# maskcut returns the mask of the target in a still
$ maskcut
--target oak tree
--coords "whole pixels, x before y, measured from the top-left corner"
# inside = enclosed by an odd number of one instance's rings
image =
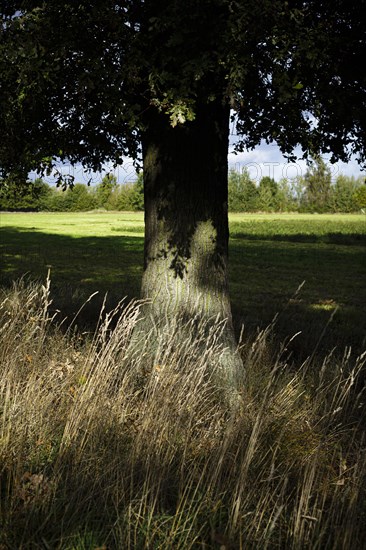
[[[300,145],[305,155],[331,152],[333,162],[356,154],[362,164],[366,159],[365,0],[190,0],[58,1],[26,0],[3,2],[0,47],[0,165],[4,176],[10,173],[25,178],[29,170],[49,171],[57,160],[81,164],[96,171],[108,160],[118,165],[125,155],[143,159],[145,206],[145,260],[141,297],[153,300],[146,316],[157,328],[178,313],[183,318],[228,319],[221,338],[228,351],[222,368],[231,382],[240,363],[236,357],[228,288],[227,154],[230,116],[239,136],[238,151],[254,147],[262,141],[275,142],[291,160],[295,147]]]

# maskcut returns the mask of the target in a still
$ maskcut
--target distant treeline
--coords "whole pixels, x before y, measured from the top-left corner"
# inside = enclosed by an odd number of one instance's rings
[[[293,211],[314,213],[337,212],[342,213],[355,212],[366,207],[366,186],[364,177],[357,178],[340,175],[333,182],[329,166],[319,157],[311,162],[304,176],[299,176],[291,180],[284,178],[277,182],[271,177],[263,177],[257,186],[248,173],[245,169],[241,174],[236,171],[229,171],[229,212],[254,212],[258,211],[271,212],[289,212]]]
[[[64,190],[50,186],[40,178],[29,184],[26,188],[20,187],[14,182],[5,180],[1,182],[0,195],[0,210],[19,211],[52,211],[56,212],[79,211],[88,211],[97,209],[138,211],[144,209],[142,172],[135,182],[119,185],[114,175],[107,174],[99,185],[93,186],[77,183],[71,188]]]
[[[366,191],[365,178],[361,177],[357,178],[340,175],[333,182],[330,169],[320,157],[311,162],[306,173],[291,180],[284,178],[277,182],[271,177],[263,177],[257,186],[245,169],[242,173],[234,170],[229,171],[229,191],[228,204],[230,212],[289,212],[293,211],[321,213],[328,212],[355,212],[366,207]],[[118,184],[115,176],[108,173],[98,185],[89,187],[87,185],[78,183],[65,191],[50,186],[41,179],[37,179],[24,188],[9,180],[0,181],[0,210],[19,211],[85,211],[98,209],[113,210],[127,210],[138,211],[144,209],[143,186],[143,174],[140,172],[136,181],[128,184]]]

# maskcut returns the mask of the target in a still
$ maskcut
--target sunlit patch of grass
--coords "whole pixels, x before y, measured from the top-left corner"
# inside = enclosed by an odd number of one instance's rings
[[[309,305],[311,309],[318,310],[331,311],[336,310],[339,306],[334,300],[330,299],[323,299],[325,300],[321,300],[317,303]]]
[[[366,536],[365,483],[366,479],[364,378],[366,355],[353,360],[348,349],[340,360],[330,353],[320,364],[309,358],[298,370],[288,361],[289,338],[276,353],[273,343],[275,323],[257,334],[255,339],[241,341],[240,348],[246,372],[237,407],[231,413],[214,383],[214,374],[222,349],[216,344],[214,331],[207,339],[204,325],[186,322],[181,333],[179,321],[175,319],[151,359],[147,337],[137,345],[133,337],[139,314],[139,303],[119,305],[114,311],[104,311],[95,333],[81,334],[73,328],[60,330],[50,301],[50,285],[29,285],[22,281],[9,290],[2,290],[0,299],[0,523],[0,544],[5,548],[116,549],[275,548],[361,548]]]

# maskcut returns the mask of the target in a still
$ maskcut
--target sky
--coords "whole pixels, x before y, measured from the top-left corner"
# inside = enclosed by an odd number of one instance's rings
[[[300,159],[294,163],[290,163],[284,158],[276,144],[267,144],[264,142],[252,151],[248,151],[236,154],[233,152],[236,137],[233,134],[230,139],[228,158],[229,169],[233,169],[241,173],[247,169],[252,179],[258,184],[261,178],[265,176],[273,177],[277,181],[284,177],[292,180],[298,176],[304,175],[307,169],[306,162]],[[115,169],[111,166],[105,165],[103,173],[85,173],[80,165],[73,166],[63,165],[59,166],[59,170],[64,174],[72,174],[75,178],[75,183],[86,183],[90,180],[91,185],[99,183],[105,174],[109,172],[117,176],[117,183],[124,183],[136,180],[136,173],[132,159],[124,158],[124,164]],[[366,176],[366,172],[361,172],[357,160],[353,159],[347,164],[340,162],[333,164],[329,164],[333,181],[335,181],[338,175],[342,174],[355,177]],[[51,176],[42,178],[51,185],[55,183],[55,178]],[[297,149],[297,154],[301,157],[301,151]]]
[[[229,168],[241,172],[246,168],[254,181],[258,184],[262,177],[269,176],[278,181],[282,178],[285,177],[291,180],[298,176],[304,175],[307,169],[306,161],[300,160],[289,163],[276,144],[267,144],[263,141],[260,146],[256,147],[253,151],[247,151],[242,153],[234,154],[233,152],[235,140],[235,135],[230,140],[230,144],[228,158]],[[366,174],[360,171],[360,167],[355,158],[348,163],[339,162],[335,164],[329,164],[333,180],[335,181],[338,175],[342,174],[344,175],[358,177]],[[301,149],[295,149],[297,155],[301,156]],[[327,157],[323,156],[324,160],[327,161]]]

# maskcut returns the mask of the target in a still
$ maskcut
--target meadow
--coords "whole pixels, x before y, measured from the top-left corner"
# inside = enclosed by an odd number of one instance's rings
[[[231,215],[230,282],[236,329],[244,325],[239,344],[245,370],[237,408],[231,412],[215,384],[215,371],[222,350],[217,345],[214,332],[187,320],[182,341],[177,319],[161,337],[153,362],[149,355],[149,336],[136,347],[132,335],[138,319],[139,301],[126,305],[129,299],[138,296],[143,252],[143,219],[141,214],[92,212],[80,214],[1,214],[2,278],[0,292],[0,543],[1,549],[126,550],[334,549],[363,548],[366,539],[365,274],[366,221],[363,216],[269,215]],[[101,293],[84,303],[94,291]]]
[[[312,352],[315,346],[326,352],[336,346],[342,353],[345,346],[351,346],[357,355],[364,349],[366,318],[366,219],[364,215],[261,214],[230,214],[230,288],[234,318],[238,333],[243,324],[250,335],[268,326],[276,316],[276,329],[279,339],[301,332],[292,346],[301,360]],[[133,298],[138,297],[142,274],[144,225],[142,213],[89,212],[84,213],[1,213],[1,284],[5,286],[26,273],[28,279],[42,281],[51,272],[51,288],[55,306],[71,318],[92,293],[98,292],[79,317],[78,322],[85,328],[93,328],[98,317],[101,304],[106,292],[109,306],[114,307],[122,297]]]

